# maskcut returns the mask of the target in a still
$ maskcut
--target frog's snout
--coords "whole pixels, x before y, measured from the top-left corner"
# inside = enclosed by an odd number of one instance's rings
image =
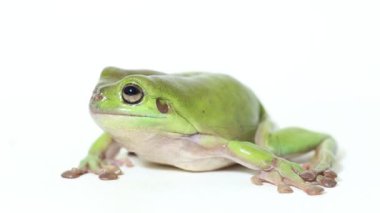
[[[100,93],[94,93],[92,96],[92,100],[96,102],[103,100],[104,96]]]

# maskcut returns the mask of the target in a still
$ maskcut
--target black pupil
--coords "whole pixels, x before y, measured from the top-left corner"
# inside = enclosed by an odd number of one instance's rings
[[[124,93],[127,95],[131,96],[136,95],[140,93],[139,89],[134,86],[128,86],[124,88]]]

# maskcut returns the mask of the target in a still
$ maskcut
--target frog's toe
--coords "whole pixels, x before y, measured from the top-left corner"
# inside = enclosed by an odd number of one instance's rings
[[[337,174],[333,171],[328,169],[324,171],[323,174],[325,177],[333,178],[333,179],[337,178]]]
[[[251,178],[252,183],[256,184],[257,185],[262,185],[264,181],[265,182],[271,183],[277,186],[277,191],[280,193],[292,193],[293,191],[290,186],[283,181],[283,179],[280,174],[276,171],[271,171],[267,172],[265,171],[261,171],[260,173],[256,175]]]
[[[263,181],[261,179],[259,175],[254,175],[253,177],[252,175],[251,181],[253,184],[258,185],[263,185]]]
[[[118,179],[118,176],[120,176],[112,172],[105,172],[99,175],[99,179],[104,180],[114,180]]]
[[[75,168],[70,169],[72,170],[68,170],[62,173],[61,176],[64,178],[72,179],[77,178],[81,176],[86,173],[88,172],[86,171],[81,169]]]
[[[98,172],[99,178],[99,179],[104,180],[114,180],[118,179],[119,176],[123,174],[121,170],[118,166],[112,165],[106,165],[102,167],[102,169]]]
[[[307,171],[302,172],[300,175],[301,178],[306,181],[311,182],[315,180],[318,174],[314,171],[310,170],[305,170]]]
[[[285,184],[281,184],[277,186],[277,189],[279,193],[292,193],[293,191],[291,187],[289,185]]]
[[[304,190],[308,195],[319,195],[323,193],[324,189],[322,187],[313,185],[311,185],[307,186]]]
[[[304,181],[311,182],[315,182],[320,185],[325,187],[330,188],[334,187],[338,184],[337,183],[335,179],[336,177],[337,179],[337,175],[334,171],[330,170],[319,171],[319,172],[312,170],[306,170],[300,174],[300,176]]]
[[[336,180],[334,178],[328,177],[322,175],[318,175],[316,179],[317,183],[327,188],[331,188],[336,186],[337,184]]]

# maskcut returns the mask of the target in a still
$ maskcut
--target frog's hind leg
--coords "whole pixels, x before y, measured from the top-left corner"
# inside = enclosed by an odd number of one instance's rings
[[[323,188],[317,185],[323,185],[319,183],[315,184],[311,181],[304,180],[301,175],[305,170],[300,165],[277,156],[265,148],[258,146],[258,145],[248,141],[229,141],[226,146],[225,156],[230,159],[242,165],[255,170],[260,170],[258,174],[251,179],[253,183],[260,185],[263,182],[269,182],[277,186],[280,193],[289,193],[293,191],[289,186],[294,186],[304,191],[310,195],[318,195],[323,192]]]
[[[333,138],[326,134],[315,132],[300,128],[286,128],[278,130],[274,130],[274,126],[270,120],[266,118],[259,125],[255,138],[255,142],[260,146],[264,147],[279,156],[285,157],[315,151],[315,154],[311,161],[307,164],[306,171],[301,174],[302,178],[307,181],[316,181],[326,187],[332,187],[336,185],[335,179],[337,174],[330,170],[335,160],[336,147],[336,143]]]

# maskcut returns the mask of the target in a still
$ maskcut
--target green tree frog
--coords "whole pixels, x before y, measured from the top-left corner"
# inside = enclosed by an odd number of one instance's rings
[[[104,132],[91,147],[87,156],[80,163],[78,168],[74,168],[63,173],[61,177],[74,178],[89,172],[99,175],[100,179],[106,180],[117,179],[121,173],[119,167],[123,162],[114,159],[120,148],[126,148],[129,152],[134,153],[140,158],[152,162],[169,165],[188,171],[210,171],[237,164],[257,171],[250,181],[260,186],[264,181],[274,184],[280,193],[289,193],[293,191],[291,186],[297,187],[310,195],[317,195],[323,193],[323,187],[335,187],[337,174],[331,170],[336,151],[336,142],[332,137],[326,134],[295,127],[276,129],[262,104],[251,90],[230,76],[222,74],[195,72],[188,73],[170,74],[147,70],[126,70],[108,66],[102,71],[100,79],[93,92],[90,102],[91,115]],[[310,151],[315,151],[314,157],[307,163],[301,164],[290,161],[288,157],[303,154]],[[131,164],[126,155],[124,163]]]

